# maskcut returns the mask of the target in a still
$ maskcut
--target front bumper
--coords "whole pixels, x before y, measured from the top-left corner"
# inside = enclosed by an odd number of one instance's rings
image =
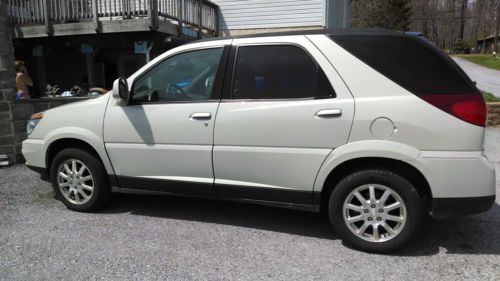
[[[45,151],[44,147],[45,147],[43,140],[37,139],[27,139],[22,142],[22,152],[23,156],[26,160],[26,164],[31,166],[45,168]]]
[[[27,167],[33,171],[34,171],[40,174],[40,178],[44,181],[50,182],[50,176],[47,171],[47,169],[39,167],[28,165],[30,164],[26,164]]]
[[[26,166],[30,169],[40,174],[42,180],[49,181],[50,178],[47,172],[45,165],[45,154],[44,143],[42,140],[34,139],[26,139],[22,144],[22,152],[23,156],[26,160]]]

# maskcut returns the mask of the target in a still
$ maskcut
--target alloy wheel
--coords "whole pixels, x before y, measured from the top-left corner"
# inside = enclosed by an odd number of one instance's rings
[[[366,184],[356,188],[345,198],[343,206],[343,218],[350,231],[358,237],[366,241],[373,242],[384,242],[392,239],[398,235],[403,229],[407,220],[407,213],[405,204],[400,195],[392,189],[386,186],[378,184]]]
[[[84,163],[77,159],[69,159],[62,162],[59,166],[57,172],[57,181],[60,192],[68,201],[74,204],[81,205],[87,203],[91,199],[94,192],[94,179],[88,167]]]

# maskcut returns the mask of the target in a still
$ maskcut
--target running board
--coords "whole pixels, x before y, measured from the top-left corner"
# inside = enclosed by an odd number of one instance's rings
[[[117,186],[112,186],[112,192],[121,193],[131,194],[154,195],[161,195],[185,197],[204,199],[211,200],[227,201],[247,203],[268,206],[289,209],[311,212],[320,212],[320,205],[313,204],[315,205],[280,202],[260,200],[241,198],[234,198],[214,196],[208,196],[189,194],[183,194],[170,192],[146,190],[135,189],[125,188],[121,188]]]

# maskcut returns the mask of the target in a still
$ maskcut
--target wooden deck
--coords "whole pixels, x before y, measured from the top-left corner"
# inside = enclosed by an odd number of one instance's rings
[[[144,31],[155,31],[175,35],[193,37],[200,37],[204,35],[217,36],[217,6],[208,0],[8,0],[8,12],[10,21],[14,27],[14,38],[27,38],[92,34],[99,33],[110,33]]]

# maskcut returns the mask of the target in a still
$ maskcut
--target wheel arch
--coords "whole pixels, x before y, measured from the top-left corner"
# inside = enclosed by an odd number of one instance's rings
[[[402,176],[408,180],[414,185],[423,201],[425,211],[432,211],[432,194],[429,183],[425,177],[417,168],[402,160],[392,158],[380,157],[360,157],[347,160],[334,167],[328,174],[322,186],[321,191],[315,192],[314,203],[320,205],[321,210],[324,210],[328,204],[329,196],[336,186],[344,177],[357,171],[373,168],[387,169]]]
[[[48,174],[50,174],[50,168],[53,160],[56,155],[61,151],[67,148],[79,148],[88,152],[96,156],[98,160],[99,160],[107,170],[107,164],[96,148],[88,142],[78,138],[70,137],[64,137],[55,140],[50,143],[47,147],[45,157],[45,166]]]

